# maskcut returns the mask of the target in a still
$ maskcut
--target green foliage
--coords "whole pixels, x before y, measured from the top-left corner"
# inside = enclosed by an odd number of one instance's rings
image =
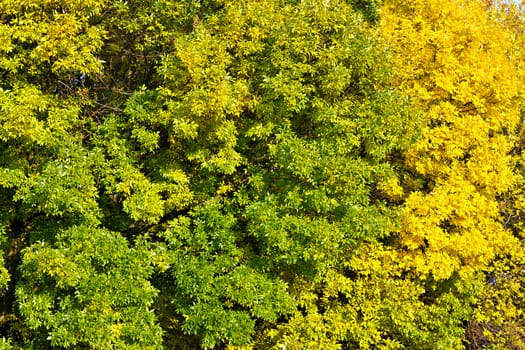
[[[255,323],[252,317],[274,323],[281,314],[289,312],[295,304],[286,291],[286,285],[274,277],[267,276],[255,268],[244,264],[242,251],[236,245],[236,233],[232,226],[236,222],[232,216],[223,214],[219,203],[211,202],[192,211],[189,217],[181,217],[169,223],[169,228],[161,234],[167,245],[161,246],[164,254],[159,257],[167,265],[167,272],[176,284],[172,303],[176,312],[184,317],[183,329],[186,333],[199,335],[203,346],[211,348],[225,340],[234,345],[249,343]]]
[[[343,267],[349,253],[367,241],[387,240],[394,228],[401,208],[388,201],[392,186],[398,190],[395,157],[417,137],[418,122],[403,99],[389,87],[390,69],[384,48],[366,22],[378,19],[376,2],[312,1],[287,2],[183,1],[166,0],[151,2],[40,2],[33,5],[1,1],[2,17],[1,71],[4,78],[0,98],[3,206],[11,208],[6,221],[6,249],[13,252],[8,271],[18,271],[8,291],[12,296],[2,312],[17,313],[34,335],[35,347],[160,348],[161,327],[198,338],[202,347],[249,345],[254,339],[279,340],[265,331],[286,326],[288,318],[296,313],[305,289],[321,292],[327,276],[352,274]],[[332,344],[353,339],[351,334],[332,338],[328,329],[321,336]],[[184,344],[165,333],[164,344]]]
[[[71,347],[87,346],[93,349],[123,348],[130,349],[159,349],[161,344],[161,330],[151,309],[151,305],[157,293],[148,280],[153,271],[149,261],[149,252],[139,248],[129,248],[125,239],[117,233],[85,226],[77,226],[61,233],[53,245],[38,241],[26,249],[21,266],[22,275],[17,287],[17,298],[21,314],[29,327],[48,341],[50,346]]]
[[[10,279],[10,275],[5,267],[4,259],[3,256],[1,260],[0,258],[0,290],[2,290],[7,287],[8,283]],[[7,238],[5,234],[5,228],[2,226],[0,226],[0,246],[2,250],[3,251],[7,250],[5,249],[7,242]]]
[[[0,340],[0,349],[3,350],[9,350],[13,349],[12,345],[9,339],[7,339],[4,337],[3,336]]]
[[[371,23],[375,24],[379,21],[380,17],[380,7],[381,1],[375,0],[349,0],[353,7],[355,11],[361,13],[366,20]]]

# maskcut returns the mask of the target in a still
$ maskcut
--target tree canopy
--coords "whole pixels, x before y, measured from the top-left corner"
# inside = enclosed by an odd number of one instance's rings
[[[0,0],[0,246],[4,254],[0,266],[0,349],[447,349],[522,346],[525,332],[523,322],[523,174],[521,114],[524,88],[523,11],[517,6],[465,0],[432,1],[265,0],[18,1]]]

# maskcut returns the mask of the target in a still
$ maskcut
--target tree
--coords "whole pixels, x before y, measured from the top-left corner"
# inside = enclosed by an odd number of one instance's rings
[[[469,292],[460,296],[461,304],[473,309],[476,302],[483,303],[490,300],[485,291],[492,288],[492,276],[485,277],[481,272],[489,264],[501,265],[498,261],[502,257],[519,251],[520,243],[517,235],[510,230],[502,214],[502,199],[508,195],[508,191],[519,186],[519,175],[515,170],[515,158],[512,151],[517,139],[516,128],[520,122],[520,104],[522,100],[523,84],[518,36],[501,19],[502,7],[491,11],[484,2],[459,0],[446,2],[422,1],[407,3],[387,1],[383,13],[381,32],[391,45],[397,61],[396,78],[397,86],[404,92],[423,110],[426,123],[420,140],[406,152],[407,166],[412,169],[413,174],[406,176],[404,184],[410,189],[400,229],[399,242],[406,252],[402,258],[414,275],[426,282],[427,293],[439,298],[443,292],[465,291],[465,286],[472,285]],[[465,319],[451,317],[453,329],[458,329],[471,318],[472,311],[467,310]],[[519,264],[519,255],[514,255],[517,259],[512,264]]]
[[[525,346],[525,325],[523,321],[523,311],[525,306],[523,302],[525,279],[523,274],[525,263],[523,225],[524,202],[523,155],[523,124],[520,123],[516,131],[509,135],[515,141],[512,153],[515,157],[515,164],[514,171],[520,178],[510,190],[499,198],[501,211],[504,218],[505,225],[519,240],[519,244],[514,249],[499,256],[489,265],[485,269],[486,283],[476,306],[475,317],[470,321],[467,330],[471,343],[471,348],[489,343],[492,348],[499,349],[519,348]],[[512,55],[514,63],[518,70],[520,81],[524,81],[523,68],[523,48],[524,38],[523,5],[509,4],[505,2],[494,2],[489,9],[491,13],[514,37]],[[523,95],[521,95],[518,106],[523,112]]]
[[[377,1],[251,0],[60,1],[18,2],[0,0],[0,245],[4,253],[0,273],[0,318],[1,348],[62,349],[320,348],[460,349],[466,330],[498,324],[507,340],[522,333],[512,332],[518,313],[521,275],[500,281],[503,270],[518,263],[522,197],[515,156],[521,153],[517,132],[523,78],[517,26],[501,12],[491,12],[483,2],[457,0],[401,2],[388,0],[380,11]],[[504,294],[506,311],[498,314],[487,311]],[[497,277],[496,288],[489,288],[482,271]],[[505,226],[501,213],[507,214],[514,226]]]
[[[372,335],[358,336],[367,323],[356,319],[333,334],[331,328],[349,310],[358,315],[350,302],[332,290],[334,278],[344,279],[347,292],[362,282],[353,280],[355,266],[341,264],[362,246],[379,246],[389,238],[399,214],[399,206],[387,197],[396,192],[398,157],[417,135],[418,122],[401,96],[392,89],[385,49],[367,23],[377,17],[375,2],[313,1],[271,1],[259,2],[162,0],[106,3],[101,1],[17,3],[0,1],[2,20],[0,105],[2,164],[1,197],[7,269],[10,280],[2,307],[2,327],[13,345],[35,348],[161,348],[185,348],[290,343],[291,335],[306,331],[299,340],[322,346],[335,346],[344,342],[379,343]],[[304,312],[307,318],[321,318],[324,329],[318,332],[316,323],[297,324]],[[336,304],[324,315],[325,299]]]
[[[175,284],[173,311],[183,332],[196,334],[209,348],[224,341],[234,346],[249,343],[272,345],[330,347],[352,339],[366,324],[347,323],[334,330],[336,320],[353,307],[351,301],[342,300],[341,305],[323,316],[325,285],[332,275],[339,275],[349,284],[353,273],[341,262],[366,240],[375,242],[390,235],[399,211],[379,195],[390,181],[395,183],[395,156],[414,139],[417,124],[402,100],[389,86],[389,68],[385,63],[385,51],[352,7],[340,1],[291,3],[268,1],[239,3],[227,2],[215,14],[202,10],[191,33],[177,36],[177,47],[161,61],[159,72],[164,80],[159,89],[138,92],[128,102],[126,111],[145,128],[156,130],[167,138],[165,152],[154,154],[152,164],[171,165],[190,178],[193,198],[201,203],[169,223],[169,228],[158,247],[167,253],[167,283]],[[262,310],[248,298],[248,290],[254,291],[267,310]],[[302,322],[304,313],[318,322]],[[326,295],[336,305],[337,295]]]

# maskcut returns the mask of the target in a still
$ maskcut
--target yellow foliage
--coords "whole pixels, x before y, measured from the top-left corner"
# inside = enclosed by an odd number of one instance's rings
[[[30,74],[35,74],[47,64],[51,64],[53,73],[67,73],[75,70],[87,73],[101,73],[103,62],[94,55],[103,47],[103,40],[106,34],[100,26],[93,26],[88,22],[89,17],[100,12],[105,4],[104,0],[78,1],[67,1],[60,4],[60,11],[55,8],[57,1],[20,1],[2,0],[0,4],[0,13],[11,17],[10,21],[3,21],[0,25],[0,68],[8,71],[15,72],[24,65]],[[22,49],[21,43],[25,43],[28,49]],[[26,15],[19,17],[22,12]]]
[[[517,242],[510,232],[504,229],[499,220],[499,209],[496,201],[486,196],[473,184],[467,179],[457,176],[452,176],[437,183],[430,193],[413,192],[406,200],[406,212],[402,220],[400,242],[410,249],[405,258],[407,265],[411,262],[417,271],[424,274],[431,272],[436,279],[444,279],[450,277],[455,271],[468,275],[477,270],[487,262],[493,259],[498,253],[502,254],[512,248]]]
[[[378,184],[378,189],[382,191],[384,193],[390,198],[394,199],[398,199],[402,197],[404,193],[403,189],[398,178],[394,176],[389,178],[388,178]]]
[[[486,5],[479,1],[455,0],[448,1],[418,0],[409,2],[390,0],[385,3],[380,30],[392,47],[397,67],[395,81],[398,86],[424,113],[427,126],[423,131],[421,139],[406,153],[407,165],[418,173],[426,185],[409,195],[400,230],[400,241],[407,249],[404,262],[420,274],[430,274],[436,279],[446,279],[456,272],[465,277],[480,269],[498,254],[509,250],[517,241],[502,225],[496,197],[508,190],[518,180],[512,169],[514,160],[509,154],[514,142],[507,135],[515,130],[520,118],[517,100],[522,92],[523,86],[516,63],[512,57],[515,35],[487,11]]]

